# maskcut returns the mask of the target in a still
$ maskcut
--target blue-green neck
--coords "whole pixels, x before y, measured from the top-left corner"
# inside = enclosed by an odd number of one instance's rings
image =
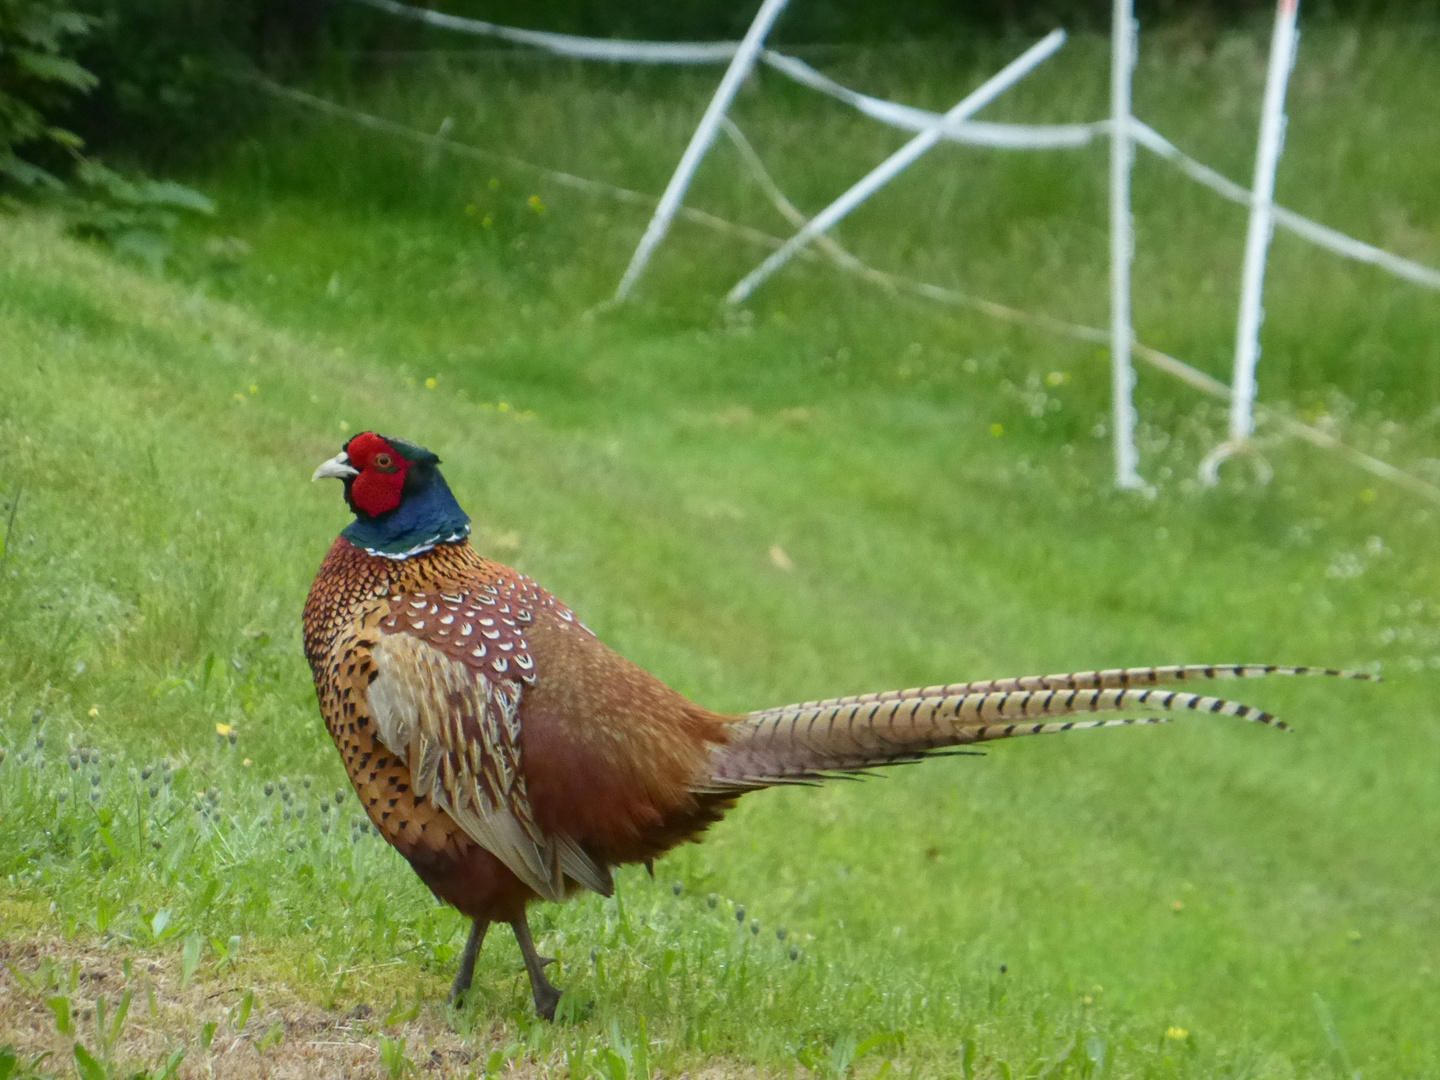
[[[439,471],[432,466],[413,469],[415,484],[408,482],[401,505],[396,509],[372,518],[362,512],[341,534],[349,542],[373,555],[398,559],[422,553],[441,543],[459,541],[468,537],[471,527],[469,517],[459,505]]]

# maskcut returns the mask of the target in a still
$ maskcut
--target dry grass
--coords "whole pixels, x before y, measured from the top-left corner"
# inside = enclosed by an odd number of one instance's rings
[[[399,1018],[387,1017],[363,1002],[346,1010],[328,1009],[308,1000],[261,960],[242,961],[227,972],[199,971],[185,981],[181,956],[138,949],[119,941],[85,941],[38,935],[23,941],[0,941],[0,1034],[24,1062],[49,1054],[39,1068],[68,1076],[77,1041],[98,1059],[105,1039],[98,1033],[97,1001],[103,1001],[107,1025],[113,1025],[118,1004],[128,992],[132,999],[127,1018],[108,1049],[109,1076],[159,1076],[179,1049],[185,1054],[174,1074],[180,1080],[314,1080],[321,1077],[396,1078],[409,1074],[435,1078],[498,1076],[519,1079],[571,1075],[574,1067],[560,1048],[534,1049],[514,1023],[482,1019],[473,1028],[436,998],[405,1009]],[[681,1075],[679,1080],[738,1080],[769,1075],[722,1059]],[[49,1003],[58,995],[70,999],[73,1032],[64,1034]],[[246,995],[254,1001],[246,1016]]]
[[[388,1025],[366,1004],[342,1012],[331,1012],[305,1001],[282,983],[253,988],[243,964],[224,978],[198,974],[185,984],[179,955],[158,956],[113,942],[87,943],[46,937],[0,944],[0,1029],[24,1059],[49,1051],[51,1066],[71,1060],[77,1039],[99,1057],[95,999],[104,999],[109,1017],[127,990],[133,996],[128,1019],[110,1050],[111,1060],[125,1072],[164,1063],[182,1046],[187,1052],[176,1076],[204,1076],[224,1080],[311,1078],[322,1076],[386,1077],[393,1073],[382,1061],[381,1038],[405,1039],[405,1055],[419,1072],[432,1077],[462,1077],[485,1073],[485,1061],[493,1050],[505,1050],[507,1039],[503,1024],[464,1038],[447,1024],[442,1005],[426,1005],[415,1018]],[[47,972],[73,979],[74,1034],[63,1035],[46,1000],[54,994]],[[502,1075],[519,1077],[540,1076],[550,1071],[547,1061],[517,1060],[509,1062]],[[247,993],[254,994],[255,1004],[240,1027],[242,1003]],[[202,1045],[204,1029],[215,1024],[208,1047]]]

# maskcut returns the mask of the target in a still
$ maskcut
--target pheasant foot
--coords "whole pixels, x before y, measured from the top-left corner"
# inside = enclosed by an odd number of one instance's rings
[[[554,958],[545,958],[538,955],[528,923],[528,917],[522,914],[520,918],[512,922],[511,925],[522,953],[531,983],[537,1015],[546,1020],[553,1020],[562,992],[550,983],[544,973],[544,968],[554,962]]]

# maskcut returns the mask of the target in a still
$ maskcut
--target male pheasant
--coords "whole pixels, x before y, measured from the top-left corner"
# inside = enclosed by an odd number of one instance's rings
[[[1142,706],[1227,715],[1277,724],[1267,713],[1218,698],[1154,687],[1175,680],[1341,672],[1253,666],[1143,668],[986,681],[815,701],[736,716],[719,715],[696,705],[605,646],[568,608],[526,576],[477,554],[467,541],[471,524],[439,472],[437,455],[409,442],[365,431],[313,475],[340,478],[355,519],[332,545],[312,586],[304,611],[304,638],[322,712],[365,810],[381,834],[405,856],[432,893],[473,920],[451,999],[467,991],[485,931],[494,920],[510,923],[523,954],[539,1015],[552,1019],[560,993],[547,979],[528,926],[526,906],[537,899],[560,901],[582,887],[610,895],[612,866],[648,861],[708,828],[746,792],[918,760],[935,751],[995,739],[1161,719],[1057,719]]]

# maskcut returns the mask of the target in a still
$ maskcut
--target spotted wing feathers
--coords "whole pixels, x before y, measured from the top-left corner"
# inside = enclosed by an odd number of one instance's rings
[[[373,652],[378,672],[368,691],[381,742],[408,762],[416,794],[435,800],[475,842],[494,854],[537,894],[551,900],[564,899],[566,877],[607,896],[614,888],[609,874],[568,837],[547,835],[534,820],[521,761],[520,700],[534,664],[522,631],[531,616],[491,596],[490,604],[464,594],[416,594],[393,597]]]

